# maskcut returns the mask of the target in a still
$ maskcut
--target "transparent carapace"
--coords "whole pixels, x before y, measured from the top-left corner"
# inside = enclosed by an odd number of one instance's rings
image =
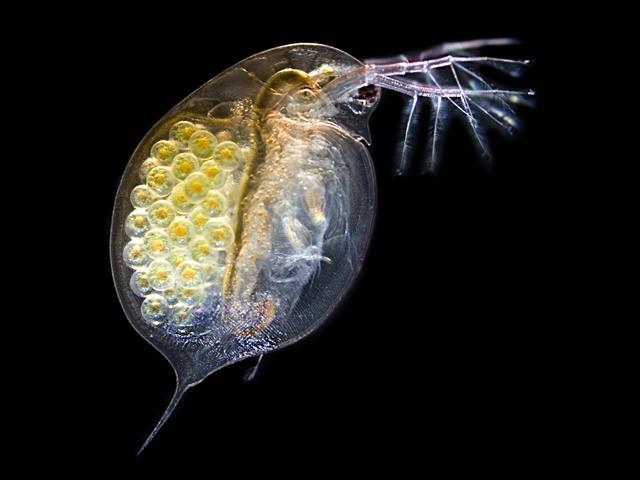
[[[514,73],[525,63],[469,54],[482,46],[511,42],[506,39],[446,45],[422,58],[362,62],[333,47],[311,44],[287,45],[251,56],[215,77],[174,107],[143,138],[126,166],[115,202],[111,232],[111,260],[116,289],[127,317],[136,330],[168,359],[177,374],[177,390],[169,406],[145,446],[168,417],[184,391],[226,365],[275,350],[300,340],[323,323],[344,297],[361,268],[372,232],[376,205],[376,186],[372,161],[365,144],[370,142],[368,122],[384,88],[404,93],[409,100],[396,172],[403,173],[409,160],[407,150],[417,125],[413,114],[425,100],[432,110],[428,166],[436,165],[438,144],[449,113],[462,113],[482,151],[487,148],[480,128],[488,122],[510,129],[514,121],[512,106],[529,93],[495,88],[473,70],[479,63]]]

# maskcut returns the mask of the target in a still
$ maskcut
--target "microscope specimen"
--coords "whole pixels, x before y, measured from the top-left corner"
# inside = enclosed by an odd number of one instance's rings
[[[315,44],[297,44],[278,47],[249,57],[207,82],[168,112],[143,138],[125,169],[114,205],[111,232],[111,258],[115,287],[126,315],[135,329],[168,359],[175,371],[178,383],[172,401],[140,450],[144,449],[170,415],[186,390],[227,365],[290,345],[312,332],[330,316],[358,275],[371,237],[377,199],[374,166],[365,144],[370,144],[368,122],[384,88],[399,92],[407,98],[394,174],[406,174],[414,154],[417,131],[430,129],[420,164],[425,172],[438,170],[442,138],[451,117],[461,114],[483,158],[490,158],[484,130],[491,125],[511,132],[517,125],[514,106],[527,103],[533,92],[496,88],[479,69],[493,69],[516,77],[529,62],[476,55],[480,48],[513,44],[509,38],[443,44],[418,56],[363,62],[333,47]],[[424,108],[431,109],[427,126],[423,125]]]

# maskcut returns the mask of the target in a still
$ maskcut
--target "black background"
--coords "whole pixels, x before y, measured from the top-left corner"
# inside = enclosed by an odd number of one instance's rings
[[[493,4],[491,9],[448,6],[362,5],[246,6],[235,8],[184,6],[185,13],[167,9],[152,15],[97,11],[77,28],[64,50],[75,55],[71,114],[96,138],[85,173],[90,176],[90,216],[76,216],[92,239],[84,248],[70,344],[61,367],[45,375],[70,380],[60,397],[65,410],[50,412],[61,422],[53,434],[62,459],[97,457],[108,462],[223,463],[246,467],[256,463],[275,473],[294,459],[308,467],[347,458],[361,465],[399,464],[411,466],[468,462],[499,466],[507,458],[529,469],[562,452],[565,375],[556,364],[562,312],[552,301],[562,292],[562,272],[550,266],[549,257],[563,248],[557,233],[565,221],[559,190],[569,161],[560,142],[554,110],[557,98],[551,81],[557,46],[554,18],[528,6]],[[492,134],[495,170],[484,172],[462,123],[454,124],[446,143],[440,175],[393,178],[391,165],[401,106],[400,96],[387,91],[373,117],[371,155],[376,166],[379,191],[378,215],[373,239],[360,280],[331,320],[312,337],[266,357],[256,379],[248,384],[241,380],[251,361],[224,368],[190,392],[147,450],[136,460],[135,453],[163,411],[174,389],[174,376],[168,363],[130,327],[119,305],[111,279],[108,243],[111,210],[120,175],[139,140],[165,112],[209,78],[253,53],[286,43],[315,42],[332,45],[362,59],[421,50],[442,42],[501,36],[519,37],[525,45],[508,54],[537,60],[526,82],[538,92],[536,110],[522,112],[525,129],[513,142]]]

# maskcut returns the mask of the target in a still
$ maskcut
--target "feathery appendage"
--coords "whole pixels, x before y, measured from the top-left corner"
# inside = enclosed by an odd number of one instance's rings
[[[493,83],[481,69],[490,69],[511,77],[519,77],[531,62],[527,60],[516,60],[487,56],[471,55],[471,51],[488,46],[512,45],[518,42],[512,39],[489,39],[445,44],[422,53],[417,61],[382,62],[378,60],[366,64],[366,78],[368,83],[402,93],[408,97],[402,119],[393,173],[400,175],[406,173],[416,150],[416,139],[422,126],[423,103],[430,104],[429,135],[423,157],[422,172],[436,172],[440,163],[442,141],[453,116],[458,115],[463,117],[481,157],[490,165],[491,157],[486,134],[487,129],[495,127],[510,135],[520,127],[514,106],[519,105],[531,106],[530,96],[535,93],[531,90],[516,90],[504,88]],[[430,97],[428,102],[421,97]]]

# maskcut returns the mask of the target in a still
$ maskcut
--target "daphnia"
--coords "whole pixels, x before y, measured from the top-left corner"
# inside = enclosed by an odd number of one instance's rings
[[[486,67],[517,76],[528,62],[477,55],[480,48],[514,43],[508,38],[444,44],[412,58],[362,62],[333,47],[314,44],[287,45],[253,55],[210,80],[169,111],[143,138],[125,169],[115,201],[111,231],[112,270],[119,299],[132,326],[168,359],[175,371],[178,385],[168,408],[143,445],[142,451],[169,417],[185,391],[223,367],[250,357],[257,357],[296,342],[320,326],[340,303],[360,271],[372,232],[377,201],[374,166],[366,146],[371,142],[368,123],[383,89],[399,92],[407,98],[394,170],[398,174],[406,173],[416,153],[415,140],[420,129],[430,129],[420,164],[425,170],[435,171],[439,164],[442,138],[451,117],[459,114],[468,126],[483,158],[489,158],[484,128],[493,125],[510,132],[518,125],[513,107],[526,101],[531,92],[494,87],[478,70]],[[430,109],[427,125],[422,122],[424,108]]]

